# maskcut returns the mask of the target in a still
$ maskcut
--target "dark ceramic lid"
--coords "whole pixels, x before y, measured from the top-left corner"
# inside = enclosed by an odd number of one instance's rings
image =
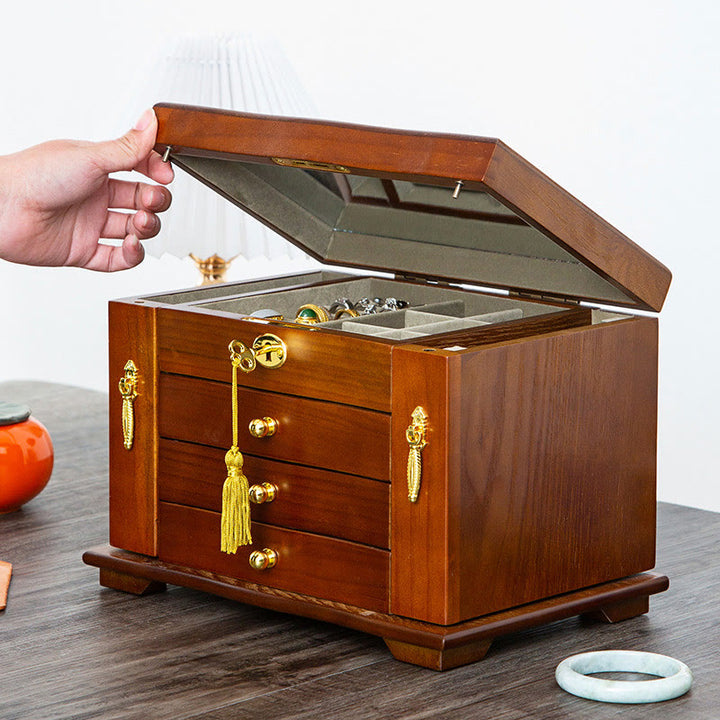
[[[16,424],[26,421],[31,416],[31,411],[29,407],[24,405],[0,400],[0,426],[4,426]]]
[[[402,131],[323,121],[235,113],[213,109],[161,104],[155,107],[159,123],[156,149],[177,165],[313,256],[327,264],[369,269],[433,281],[502,288],[527,295],[566,301],[586,301],[660,311],[672,277],[668,269],[500,141],[490,138]]]

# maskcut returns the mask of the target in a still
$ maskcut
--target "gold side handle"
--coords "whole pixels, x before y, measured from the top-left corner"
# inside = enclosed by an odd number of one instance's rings
[[[279,425],[278,421],[270,417],[265,417],[261,418],[256,418],[250,421],[249,426],[249,432],[253,437],[258,438],[271,437],[277,432]]]
[[[422,478],[422,452],[427,444],[426,438],[428,421],[428,417],[425,411],[421,406],[417,406],[411,416],[411,423],[406,430],[406,438],[409,445],[407,468],[408,499],[414,503],[418,501]]]
[[[278,489],[276,485],[265,481],[264,483],[252,485],[249,489],[249,500],[255,504],[261,504],[273,502],[277,495]]]
[[[265,548],[261,551],[254,551],[249,557],[249,563],[252,568],[256,570],[261,571],[270,569],[276,565],[279,557],[277,551],[269,548]]]
[[[118,387],[122,398],[122,417],[123,445],[125,449],[131,450],[133,445],[134,439],[135,420],[134,415],[134,402],[138,394],[137,390],[138,384],[138,370],[134,362],[130,358],[124,366],[124,376],[120,379]]]

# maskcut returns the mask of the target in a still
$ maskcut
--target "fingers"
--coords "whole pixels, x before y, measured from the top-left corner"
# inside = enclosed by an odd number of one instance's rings
[[[157,182],[166,184],[173,180],[173,170],[169,163],[163,163],[159,155],[153,151],[157,130],[157,119],[152,109],[148,109],[143,114],[132,129],[116,140],[95,143],[92,148],[96,165],[107,173],[122,171],[136,170]]]
[[[147,110],[136,123],[135,127],[116,140],[107,141],[96,143],[92,149],[97,165],[105,172],[128,171],[137,167],[147,159],[153,149],[157,128],[157,120],[152,110]]]
[[[139,264],[144,259],[145,251],[137,236],[133,235],[129,235],[123,242],[120,248],[111,248],[111,260],[109,270],[111,272],[132,268]]]
[[[171,200],[171,194],[166,188],[149,184],[111,179],[108,186],[109,192],[109,207],[114,208],[137,210],[135,214],[116,212],[112,210],[108,211],[105,224],[99,237],[117,239],[133,235],[144,240],[156,236],[160,229],[161,223],[156,213],[162,212],[170,206]]]
[[[117,208],[137,210],[147,210],[151,212],[162,212],[168,209],[171,203],[171,193],[166,188],[148,184],[110,179],[108,187],[109,195],[108,204],[110,208]]]
[[[154,181],[163,184],[169,184],[174,178],[174,171],[170,162],[164,162],[159,154],[153,151],[137,165],[134,169]]]
[[[144,249],[135,235],[128,235],[120,247],[98,244],[94,255],[82,266],[87,269],[103,272],[114,272],[129,269],[139,264],[144,259]]]
[[[141,239],[147,239],[157,235],[161,226],[160,220],[156,214],[145,210],[141,210],[133,214],[108,211],[105,224],[100,234],[100,238],[113,239],[118,239],[133,235]]]

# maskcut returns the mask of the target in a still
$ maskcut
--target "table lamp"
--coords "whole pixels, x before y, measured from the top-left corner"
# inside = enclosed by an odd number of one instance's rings
[[[306,117],[314,115],[314,108],[279,43],[269,35],[244,34],[223,36],[182,36],[168,42],[149,78],[144,96],[147,105],[158,101],[191,104],[257,113]],[[158,237],[145,246],[149,254],[159,257],[166,253],[182,258],[190,256],[200,270],[203,284],[222,282],[231,261],[240,255],[251,261],[256,258],[306,258],[305,254],[208,188],[183,173],[177,173],[172,186],[173,210],[162,217],[163,227]]]

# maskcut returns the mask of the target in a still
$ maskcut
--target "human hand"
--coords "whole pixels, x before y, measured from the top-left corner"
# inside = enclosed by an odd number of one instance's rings
[[[139,240],[156,236],[161,226],[157,213],[167,210],[171,201],[170,191],[162,186],[109,178],[111,172],[135,170],[157,183],[166,184],[173,180],[173,169],[153,151],[157,128],[157,120],[152,110],[147,110],[129,132],[117,140],[95,143],[64,140],[48,142],[8,156],[0,157],[0,259],[32,265],[75,266],[101,271],[113,271],[131,268],[143,260],[144,250]],[[122,245],[117,247],[101,243],[100,239],[123,239]],[[121,209],[135,211],[130,213],[117,212]]]

